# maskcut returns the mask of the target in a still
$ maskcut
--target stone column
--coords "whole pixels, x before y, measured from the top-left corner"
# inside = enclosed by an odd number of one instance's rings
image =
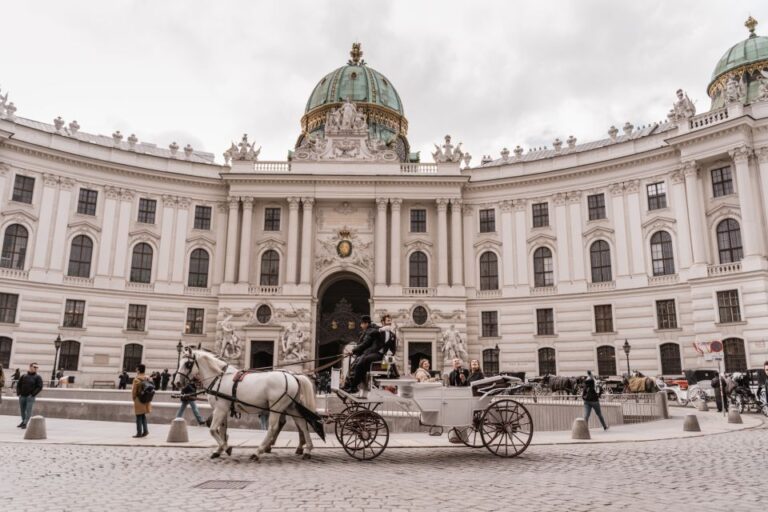
[[[698,175],[698,169],[695,162],[684,162],[682,165],[682,171],[685,178],[689,221],[690,222],[691,240],[693,251],[693,265],[700,264],[706,265],[708,263],[707,250],[707,234],[704,222],[704,211],[702,205],[701,193]]]
[[[174,282],[186,284],[187,281],[184,272],[187,267],[185,260],[186,256],[186,244],[190,202],[189,198],[179,197],[177,200],[177,205],[175,225],[174,231],[175,239],[172,255],[172,279]]]
[[[763,253],[763,240],[761,232],[760,211],[754,195],[757,184],[752,178],[749,166],[749,158],[753,153],[751,148],[745,145],[734,149],[729,153],[734,162],[736,173],[738,193],[741,213],[741,233],[745,260],[751,257],[760,257]]]
[[[3,208],[7,202],[6,189],[8,178],[7,179],[9,168],[3,164],[0,164],[0,208]]]
[[[528,265],[528,259],[526,219],[526,215],[527,201],[524,199],[514,200],[515,216],[515,233],[516,261],[515,269],[516,275],[516,283],[518,286],[527,287],[529,282]]]
[[[60,181],[60,191],[56,210],[57,214],[54,223],[54,230],[51,248],[51,257],[48,266],[51,270],[61,271],[69,266],[64,264],[64,258],[67,251],[67,225],[69,221],[69,216],[72,193],[72,189],[75,183],[71,178],[62,178]]]
[[[571,281],[571,259],[568,235],[570,228],[567,217],[566,193],[559,193],[555,195],[554,202],[555,207],[554,209],[555,231],[557,239],[557,270],[558,282],[563,283]]]
[[[584,228],[582,218],[582,205],[581,201],[582,195],[581,191],[568,192],[567,199],[569,206],[569,213],[571,226],[569,231],[572,262],[572,279],[575,281],[581,281],[585,280],[585,264],[584,260],[585,254],[585,249],[583,243],[583,232]]]
[[[451,200],[451,259],[452,263],[451,280],[452,286],[463,286],[462,244],[462,232],[461,207],[462,199],[455,198]]]
[[[288,242],[286,266],[286,274],[285,283],[291,285],[296,284],[297,273],[298,241],[299,243],[298,232],[298,223],[299,217],[298,213],[299,207],[299,199],[295,197],[290,197],[287,199],[289,208],[288,230],[287,234],[288,238]]]
[[[116,187],[105,187],[104,191],[106,198],[104,208],[103,218],[100,243],[98,249],[97,275],[106,276],[110,275],[113,236],[115,232],[115,225],[117,205],[120,192]]]
[[[625,276],[629,274],[629,256],[627,234],[627,230],[625,218],[624,197],[624,185],[621,183],[610,185],[609,190],[612,196],[612,206],[614,221],[614,229],[616,240],[616,248],[617,276]]]
[[[313,207],[315,200],[314,198],[306,197],[302,199],[303,209],[302,232],[302,255],[301,253],[300,284],[311,284],[311,265],[313,257]]]
[[[463,255],[465,287],[475,287],[474,246],[475,232],[474,211],[473,207],[467,205],[462,206],[464,238],[463,236]]]
[[[768,229],[768,146],[757,149],[755,152],[758,162],[759,167],[758,167],[761,184],[762,198],[762,206],[763,222],[766,229]]]
[[[170,264],[173,239],[174,211],[176,204],[176,197],[169,195],[162,195],[162,202],[161,233],[160,239],[158,256],[156,282],[166,282],[170,281]]]
[[[234,284],[235,280],[237,260],[237,232],[239,220],[239,199],[234,197],[228,198],[229,208],[227,234],[225,275],[225,282]]]
[[[396,198],[390,198],[391,211],[390,264],[390,284],[398,287],[401,283],[401,228],[401,209],[402,199]]]
[[[640,184],[639,180],[632,180],[625,183],[625,190],[627,194],[628,230],[629,230],[631,251],[628,251],[631,263],[632,275],[636,274],[647,275],[645,264],[645,257],[646,251],[642,233],[642,227],[641,206],[639,198],[639,190]]]
[[[224,275],[226,255],[225,251],[227,239],[227,231],[225,227],[227,224],[228,206],[227,202],[220,202],[216,204],[217,215],[214,222],[213,228],[215,235],[217,252],[213,255],[213,263],[214,267],[212,280],[213,284],[220,284],[224,282]]]
[[[688,269],[692,263],[691,233],[688,216],[688,207],[686,198],[685,179],[683,173],[679,171],[675,171],[671,176],[672,188],[672,196],[674,203],[675,215],[678,226],[678,251],[679,267]]]
[[[45,174],[43,177],[43,190],[41,195],[40,208],[38,227],[35,238],[34,251],[32,262],[32,268],[41,270],[45,269],[47,256],[51,241],[51,230],[55,221],[59,217],[68,218],[69,211],[58,213],[54,218],[54,212],[56,205],[56,197],[58,192],[59,178],[53,175]]]
[[[121,200],[120,204],[117,228],[117,235],[114,253],[114,259],[113,276],[120,278],[125,278],[127,270],[126,265],[126,261],[128,257],[128,233],[130,229],[132,214],[132,208],[134,196],[134,192],[129,190],[121,190]],[[153,265],[154,269],[155,261],[153,257]],[[156,275],[151,277],[155,279]]]
[[[503,286],[510,286],[514,285],[514,260],[515,248],[513,242],[514,229],[513,224],[513,201],[509,200],[505,200],[500,203],[501,217],[501,224],[500,228],[502,236],[502,260],[501,269]]]
[[[374,245],[375,253],[375,285],[386,285],[386,219],[388,198],[377,198],[376,200],[375,235]]]
[[[238,283],[249,284],[251,260],[251,246],[252,226],[254,198],[250,197],[240,197],[243,207],[241,228],[240,247],[240,255],[238,279]]]
[[[448,286],[448,243],[447,220],[447,212],[448,200],[443,198],[436,199],[438,216],[438,225],[437,242],[438,252],[437,256],[438,268],[438,286]]]

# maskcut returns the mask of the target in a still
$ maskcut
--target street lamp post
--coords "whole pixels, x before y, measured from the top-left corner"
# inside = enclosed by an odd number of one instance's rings
[[[181,340],[180,339],[176,347],[177,351],[177,369],[178,369],[180,362],[180,355],[183,349],[183,345]]]
[[[56,370],[58,365],[59,353],[62,343],[61,336],[58,334],[56,340],[54,341],[55,351],[53,366],[52,370],[51,379],[52,386],[55,386]]]
[[[625,341],[623,345],[623,349],[626,356],[627,366],[627,376],[629,377],[631,374],[629,359],[629,355],[631,350],[631,347],[626,338]]]

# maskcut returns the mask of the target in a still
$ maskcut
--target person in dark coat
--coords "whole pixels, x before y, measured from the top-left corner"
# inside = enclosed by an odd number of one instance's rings
[[[161,375],[161,384],[159,389],[163,390],[163,391],[167,390],[168,383],[170,379],[170,375],[169,370],[165,368]]]
[[[364,382],[372,362],[381,360],[383,355],[384,343],[383,339],[379,332],[378,326],[371,323],[371,317],[364,314],[361,318],[360,325],[362,332],[358,343],[351,353],[357,357],[351,383],[344,391],[351,393],[357,393],[360,384]]]
[[[763,372],[758,374],[758,385],[757,396],[759,400],[761,396],[765,396],[764,404],[768,404],[768,361],[764,361],[764,368]]]
[[[156,371],[151,374],[151,380],[152,380],[156,390],[160,390],[161,379],[161,375],[159,371]]]
[[[118,379],[118,389],[123,390],[127,388],[127,383],[129,382],[130,378],[127,372],[128,371],[123,370]]]
[[[479,360],[473,358],[470,362],[470,372],[467,381],[470,384],[475,381],[484,379],[485,377],[483,372],[481,369]]]
[[[16,385],[20,379],[21,377],[20,369],[18,367],[14,372],[12,376],[11,387],[11,389],[15,389]]]
[[[176,415],[176,418],[183,418],[186,408],[190,407],[199,425],[201,426],[206,424],[205,420],[200,413],[196,405],[197,395],[197,381],[189,381],[187,385],[183,387],[179,396],[181,403]]]
[[[19,398],[19,403],[21,415],[21,423],[16,427],[25,429],[29,420],[32,416],[32,411],[36,397],[43,390],[43,380],[37,372],[38,368],[38,363],[31,363],[28,372],[20,378],[16,386],[16,392]]]
[[[453,360],[453,369],[449,375],[449,386],[467,386],[468,384],[469,371],[462,367],[462,362],[458,357]]]
[[[728,386],[726,379],[721,375],[720,375],[711,380],[711,385],[714,391],[716,406],[718,412],[728,411],[729,407],[727,390]]]
[[[600,394],[597,389],[595,380],[591,371],[587,371],[587,377],[583,384],[582,396],[584,403],[584,420],[588,423],[592,410],[594,410],[604,430],[608,430],[608,427],[603,417],[599,401]]]

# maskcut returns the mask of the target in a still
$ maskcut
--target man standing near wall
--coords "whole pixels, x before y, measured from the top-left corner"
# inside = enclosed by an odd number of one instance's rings
[[[19,402],[21,414],[21,423],[16,427],[25,429],[29,420],[32,415],[32,411],[36,396],[43,390],[43,380],[37,372],[38,368],[38,363],[32,363],[29,367],[28,373],[20,377],[16,387],[17,394],[19,398]]]

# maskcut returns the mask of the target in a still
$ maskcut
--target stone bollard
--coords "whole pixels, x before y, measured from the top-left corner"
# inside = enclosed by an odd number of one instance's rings
[[[184,418],[175,418],[172,422],[166,441],[166,442],[171,443],[180,443],[189,441],[186,422]]]
[[[587,423],[584,418],[576,418],[573,423],[572,428],[572,439],[583,440],[587,440],[591,439],[591,436],[588,427]]]
[[[658,391],[656,394],[655,399],[658,417],[662,419],[669,419],[668,398],[666,392],[662,391]]]
[[[684,421],[683,430],[685,432],[702,432],[696,415],[692,414],[686,416]]]
[[[699,411],[704,412],[709,411],[709,408],[707,402],[702,399],[696,402],[696,409]]]
[[[742,424],[743,422],[739,412],[737,409],[731,408],[728,413],[728,423],[733,424]]]
[[[38,415],[31,418],[28,423],[24,436],[24,440],[40,440],[47,439],[45,420],[43,416]]]

